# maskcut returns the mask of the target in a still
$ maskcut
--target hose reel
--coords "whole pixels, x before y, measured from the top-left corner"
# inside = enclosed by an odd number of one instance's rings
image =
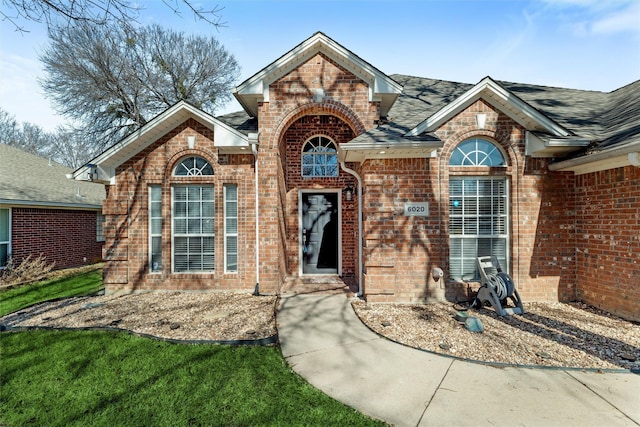
[[[481,307],[487,303],[491,304],[494,309],[499,316],[518,314],[523,314],[524,310],[521,299],[512,279],[507,273],[503,271],[496,256],[485,256],[483,257],[477,257],[477,264],[481,277],[481,286],[476,297],[475,305]],[[507,303],[507,299],[511,299],[516,307],[505,307]]]

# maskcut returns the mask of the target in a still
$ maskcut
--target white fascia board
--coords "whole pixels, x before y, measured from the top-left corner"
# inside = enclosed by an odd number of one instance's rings
[[[93,181],[108,183],[113,183],[115,175],[115,168],[137,154],[173,128],[189,118],[194,118],[203,124],[213,129],[214,117],[184,101],[180,101],[154,118],[145,125],[109,148],[73,172],[72,179],[87,181],[87,174],[92,168],[88,165],[92,165],[99,174]],[[177,117],[176,123],[164,130],[163,126],[173,117]]]
[[[224,150],[225,149],[230,149],[249,150],[249,140],[248,136],[242,133],[222,122],[216,119],[213,120],[214,136],[214,147]]]
[[[102,205],[91,204],[87,203],[77,203],[55,202],[40,202],[20,200],[4,199],[0,199],[0,207],[5,208],[15,206],[41,208],[58,208],[82,210],[89,210],[102,211]]]
[[[527,129],[527,123],[514,113],[517,113],[536,123],[547,132],[560,137],[567,136],[571,133],[507,90],[489,77],[486,77],[462,95],[420,123],[413,129],[406,134],[406,136],[417,136],[424,132],[432,132],[436,130],[443,124],[477,100],[482,98],[504,112],[511,112],[510,117]]]
[[[257,103],[261,101],[269,102],[269,85],[293,70],[316,54],[321,52],[342,66],[369,85],[369,101],[373,101],[377,94],[386,94],[399,95],[403,89],[401,85],[372,66],[344,47],[322,33],[318,32],[236,87],[234,95],[244,107],[246,112],[254,117],[257,117]]]
[[[562,154],[567,154],[589,145],[590,140],[585,138],[571,137],[567,138],[541,137],[532,132],[527,131],[525,135],[525,155],[537,158],[546,158],[557,157]]]
[[[382,143],[378,142],[356,143],[351,143],[341,144],[338,149],[338,158],[347,162],[361,162],[368,159],[417,158],[430,157],[431,153],[436,150],[442,148],[444,142],[440,141],[434,141],[430,142],[394,142]]]
[[[549,169],[553,171],[571,171],[578,175],[588,173],[632,165],[635,158],[639,157],[640,147],[640,142],[635,142],[625,145],[603,150],[599,152],[557,162],[549,164]]]

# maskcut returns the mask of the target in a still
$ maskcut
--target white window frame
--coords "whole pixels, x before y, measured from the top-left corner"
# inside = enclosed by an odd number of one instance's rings
[[[450,177],[450,189],[452,180],[501,181],[504,183],[504,193],[496,196],[504,199],[504,213],[501,214],[492,212],[484,217],[492,220],[492,234],[482,234],[478,230],[474,233],[465,234],[464,217],[472,218],[470,214],[465,214],[463,210],[461,215],[452,215],[451,208],[459,197],[463,199],[475,198],[477,207],[482,205],[479,201],[481,197],[489,197],[493,199],[496,195],[492,194],[487,196],[476,193],[475,195],[468,195],[464,193],[464,183],[462,186],[463,190],[463,194],[459,195],[453,195],[449,191],[449,204],[450,208],[449,217],[449,236],[450,244],[449,257],[450,269],[452,264],[451,260],[453,255],[451,249],[453,240],[475,239],[476,245],[476,252],[474,258],[468,260],[473,266],[475,272],[474,277],[467,277],[462,275],[466,269],[463,267],[461,272],[450,271],[450,275],[455,279],[465,281],[474,281],[479,279],[479,274],[475,260],[477,256],[493,255],[495,254],[478,254],[477,249],[479,240],[484,239],[489,239],[504,240],[505,249],[504,258],[498,257],[501,267],[508,272],[510,264],[510,226],[509,181],[507,176],[467,176],[463,175]],[[500,218],[503,223],[504,233],[493,233],[495,229],[493,225],[493,221],[496,217]],[[462,232],[459,234],[452,233],[454,218],[460,218]],[[476,212],[475,217],[479,228],[481,221],[481,215]],[[460,259],[463,266],[466,257],[462,256]],[[489,205],[493,206],[493,202]]]
[[[306,140],[302,147],[300,165],[301,169],[300,170],[301,176],[305,178],[333,178],[339,176],[339,164],[337,154],[337,144],[330,138],[325,135],[316,135]],[[324,168],[325,173],[329,162],[323,163],[316,163],[316,160],[321,156],[330,156],[335,157],[336,162],[335,167],[335,174],[316,174],[316,167]],[[309,166],[304,163],[305,156],[312,156],[313,162],[312,169],[313,173],[309,175],[305,175],[305,166]],[[332,147],[333,151],[314,151],[319,147]],[[310,151],[305,151],[306,147],[311,144],[313,146],[314,150]],[[312,142],[314,139],[318,139],[318,143],[316,144]]]
[[[171,254],[172,272],[176,274],[209,274],[215,272],[215,188],[214,184],[206,184],[176,184],[171,187],[171,243],[172,247]],[[183,233],[177,234],[175,230],[175,223],[176,219],[175,210],[175,189],[179,187],[191,188],[199,188],[201,193],[203,188],[207,187],[213,189],[213,198],[212,200],[214,204],[213,208],[214,214],[211,219],[213,222],[214,227],[212,233]],[[212,254],[213,259],[212,269],[203,270],[191,270],[177,271],[176,268],[175,256],[176,252],[176,237],[195,237],[204,238],[209,237],[213,239],[214,245]],[[203,220],[202,215],[198,219]],[[185,218],[189,219],[188,213]],[[202,202],[202,198],[200,198],[200,202]]]
[[[238,184],[223,184],[224,212],[224,273],[238,273],[239,256],[238,237],[239,226],[238,215]],[[235,265],[235,269],[229,269],[228,256],[230,255],[235,255],[236,259]],[[230,232],[228,228],[228,220],[235,220],[236,222],[235,232]],[[235,252],[230,251],[228,243],[231,238],[235,238],[236,243],[235,248]],[[235,199],[230,199],[228,196],[228,188],[235,187]],[[235,212],[229,212],[229,204],[235,202],[236,205]]]
[[[162,185],[149,185],[148,190],[148,231],[149,235],[148,238],[148,254],[149,272],[152,274],[157,274],[162,272],[164,263],[162,260],[162,197]],[[159,268],[154,268],[153,263],[153,238],[160,238],[160,263]],[[160,227],[160,233],[154,233],[152,224],[154,219],[160,219],[161,226]],[[154,217],[152,213],[153,212],[152,208],[154,203],[158,203],[160,207],[160,217]],[[153,189],[158,189],[160,192],[160,200],[153,200]]]
[[[12,228],[12,209],[2,207],[0,210],[4,210],[8,211],[7,219],[8,223],[8,240],[4,240],[0,241],[0,245],[7,245],[7,250],[6,254],[7,258],[7,262],[11,258],[12,250],[11,244]],[[6,269],[6,264],[4,265],[0,265],[0,270]]]
[[[96,241],[99,242],[103,242],[106,240],[104,234],[104,227],[105,217],[103,213],[101,212],[96,212]]]

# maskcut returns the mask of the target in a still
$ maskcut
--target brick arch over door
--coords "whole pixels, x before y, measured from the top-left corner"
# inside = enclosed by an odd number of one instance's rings
[[[351,129],[355,137],[366,131],[365,126],[356,114],[348,107],[338,102],[329,100],[321,103],[312,103],[304,105],[294,109],[284,116],[273,135],[273,139],[269,143],[269,148],[275,148],[276,144],[280,144],[283,136],[290,126],[302,117],[313,115],[328,115],[335,116],[348,125]]]

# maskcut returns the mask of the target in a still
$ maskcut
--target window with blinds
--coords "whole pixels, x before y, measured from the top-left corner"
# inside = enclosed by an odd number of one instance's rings
[[[506,178],[464,177],[451,177],[450,184],[449,207],[450,211],[449,222],[450,246],[450,275],[459,280],[474,280],[479,279],[476,263],[476,257],[493,255],[497,257],[501,265],[508,269],[508,195]]]
[[[215,266],[214,201],[214,185],[185,185],[183,186],[174,186],[172,190],[173,246],[173,272],[202,272],[213,271]]]
[[[450,277],[460,281],[476,280],[480,278],[475,259],[480,256],[496,256],[502,266],[508,270],[509,262],[508,250],[509,246],[509,232],[508,181],[504,176],[456,176],[450,178],[449,189]],[[499,167],[506,166],[506,159],[498,146],[487,140],[479,138],[472,138],[459,144],[451,155],[450,166],[489,167]]]
[[[224,251],[224,258],[225,273],[234,273],[238,271],[238,194],[237,185],[233,184],[226,184],[224,187],[224,228],[224,232],[225,236],[224,241],[225,246]]]

